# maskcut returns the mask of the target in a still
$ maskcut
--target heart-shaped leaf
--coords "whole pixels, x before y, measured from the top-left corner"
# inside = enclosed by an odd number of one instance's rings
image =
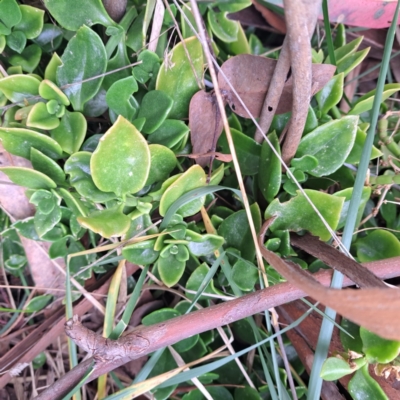
[[[12,55],[8,58],[8,62],[13,66],[17,67],[21,67],[24,72],[32,73],[36,69],[39,63],[41,58],[42,52],[41,48],[37,44],[33,44],[28,46],[23,50],[21,54],[17,53]]]
[[[120,115],[115,123],[104,135],[101,139],[98,146],[91,159],[91,169],[94,182],[99,189],[105,192],[113,192],[120,196],[130,193],[135,193],[142,189],[145,184],[149,174],[150,168],[150,151],[147,142],[137,129],[131,123]]]
[[[21,19],[18,24],[14,26],[14,31],[22,31],[27,39],[33,39],[37,37],[41,32],[43,28],[44,16],[44,11],[38,8],[27,5],[21,5],[19,6],[21,13]]]
[[[15,0],[3,0],[0,4],[0,13],[1,17],[0,24],[0,34],[5,35],[9,35],[11,32],[11,28],[20,22],[22,16],[21,11],[18,4]]]

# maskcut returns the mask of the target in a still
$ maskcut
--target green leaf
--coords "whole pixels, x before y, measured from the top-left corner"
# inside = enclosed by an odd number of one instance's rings
[[[49,23],[45,23],[41,32],[39,36],[34,39],[33,38],[33,42],[40,46],[43,52],[53,54],[52,58],[54,56],[55,52],[60,46],[63,39],[63,31],[58,25],[54,25]],[[55,72],[54,75],[54,79],[50,79],[54,82],[56,82],[55,77]]]
[[[363,113],[372,109],[374,99],[376,91],[376,88],[361,97],[356,101],[352,108],[348,113],[348,115],[358,115]],[[382,96],[382,102],[391,96],[391,95],[400,90],[400,83],[393,83],[391,84],[386,84],[383,89]]]
[[[238,27],[238,29],[237,40],[234,41],[230,43],[227,43],[226,48],[227,46],[228,51],[234,55],[245,54],[251,54],[250,46],[245,32],[240,23],[237,23]]]
[[[296,157],[301,157],[307,155],[313,155],[318,161],[318,166],[311,171],[308,171],[311,175],[321,177],[335,172],[345,161],[353,146],[356,135],[357,129],[358,118],[353,116],[347,116],[340,119],[329,122],[320,126],[310,133],[303,137],[297,150]]]
[[[11,34],[6,37],[6,42],[8,47],[18,53],[22,53],[23,49],[25,48],[27,39],[24,33],[19,31],[13,31]]]
[[[132,73],[136,80],[141,83],[144,84],[149,80],[153,78],[154,75],[158,73],[160,62],[160,60],[157,54],[151,51],[145,49],[140,53],[138,57],[138,61],[142,61],[142,64],[136,66],[132,69]]]
[[[171,205],[183,195],[191,190],[204,186],[206,183],[206,176],[204,171],[199,165],[194,165],[186,171],[175,181],[173,185],[169,186],[162,196],[160,202],[159,211],[161,216],[165,216],[165,214]],[[204,203],[204,197],[202,198],[191,201],[183,206],[177,212],[184,217],[190,216],[198,212]]]
[[[11,28],[19,23],[21,19],[21,11],[18,4],[15,0],[2,0],[0,3],[0,34],[5,35],[9,35],[11,32]]]
[[[344,376],[352,373],[356,370],[360,368],[365,365],[366,361],[364,357],[358,358],[352,361],[353,366],[350,366],[348,361],[345,361],[344,359],[336,357],[330,357],[323,363],[320,374],[321,378],[327,381],[332,381],[340,379]]]
[[[363,344],[363,351],[369,364],[374,364],[378,363],[385,364],[392,362],[398,355],[400,350],[400,341],[388,340],[384,339],[364,328],[360,326],[360,336],[362,340]]]
[[[233,400],[233,398],[229,391],[225,387],[221,386],[208,386],[207,389],[211,396],[211,398],[221,400]],[[199,389],[195,389],[186,394],[182,397],[182,400],[202,400],[205,398]],[[246,398],[242,398],[243,400]]]
[[[43,28],[44,16],[44,11],[38,8],[27,5],[19,5],[22,17],[18,24],[14,25],[14,31],[22,31],[27,39],[33,39],[37,37],[41,32]]]
[[[189,128],[183,121],[168,119],[166,119],[159,128],[147,137],[149,143],[151,143],[163,145],[171,149],[181,141],[189,132]]]
[[[138,118],[144,118],[146,119],[145,123],[143,127],[143,132],[148,134],[152,133],[160,127],[170,112],[173,106],[174,102],[171,97],[164,92],[158,90],[154,90],[145,94],[142,100],[138,116]]]
[[[47,100],[55,100],[59,103],[65,106],[69,106],[70,104],[69,100],[66,95],[62,92],[58,86],[54,84],[51,80],[45,79],[40,83],[39,88],[39,93],[41,97]]]
[[[176,166],[177,164],[177,160],[175,154],[171,150],[164,146],[157,144],[150,144],[149,147],[151,159],[151,163],[149,174],[145,186],[150,185],[156,182],[165,181],[169,176],[169,175]]]
[[[189,250],[194,256],[199,257],[209,255],[221,247],[224,243],[224,238],[216,235],[210,234],[200,235],[195,232],[190,230],[186,230],[185,239],[189,241],[187,246]]]
[[[247,386],[245,387],[239,387],[235,389],[234,395],[234,399],[237,400],[261,400],[261,397],[257,390],[251,387]]]
[[[98,189],[94,183],[92,178],[90,166],[90,161],[92,154],[88,152],[76,152],[66,162],[64,168],[65,172],[70,175],[70,184],[76,189],[79,194],[85,198],[97,203],[101,203],[109,201],[116,198],[115,193],[107,193]]]
[[[257,281],[259,277],[258,269],[251,263],[247,261],[239,259],[232,267],[232,278],[235,283],[241,290],[245,291],[249,291],[253,290],[254,286]]]
[[[154,250],[155,239],[151,239],[153,240],[148,240],[135,243],[128,245],[123,248],[122,253],[123,257],[129,261],[135,264],[142,265],[146,265],[154,263],[157,259],[159,255],[158,251]]]
[[[173,99],[174,103],[171,111],[169,117],[175,119],[180,119],[188,116],[190,98],[199,90],[197,79],[201,82],[203,78],[203,51],[200,43],[194,36],[185,40],[186,51],[188,52],[190,59],[188,61],[182,42],[175,46],[169,54],[161,66],[158,75],[156,85],[156,89],[164,92]],[[196,70],[197,80],[193,72],[193,69]]]
[[[29,168],[19,167],[0,167],[0,171],[6,174],[12,182],[18,185],[32,189],[47,189],[56,188],[56,183],[51,179],[42,173],[38,171],[33,170]]]
[[[51,295],[41,295],[35,297],[29,301],[25,308],[25,312],[29,312],[29,313],[41,311],[43,309],[48,305],[53,298],[53,296]]]
[[[60,57],[56,54],[58,53],[53,53],[53,54],[45,70],[44,78],[56,83],[57,80],[56,77],[58,67],[62,65],[62,61]]]
[[[364,37],[363,36],[359,36],[359,37],[335,50],[335,58],[336,62],[340,62],[341,61],[347,56],[356,52]],[[325,59],[325,63],[332,63],[329,57],[329,56]]]
[[[60,166],[53,160],[35,148],[31,148],[31,154],[30,158],[34,169],[46,175],[53,180],[56,184],[61,185],[65,184],[66,177],[64,172]]]
[[[51,131],[51,135],[54,140],[60,145],[63,151],[69,154],[73,154],[79,150],[84,140],[86,135],[87,125],[86,119],[82,113],[78,112],[70,112],[66,110],[64,115],[61,119],[59,126]]]
[[[279,230],[290,230],[295,231],[306,230],[310,231],[313,235],[318,236],[324,241],[328,241],[331,236],[329,232],[307,200],[299,191],[297,196],[285,203],[280,203],[277,198],[268,206],[265,212],[265,219],[269,218],[273,216],[278,216],[270,227],[272,232]],[[324,218],[330,227],[335,230],[339,222],[341,210],[345,199],[341,197],[337,197],[318,191],[306,189],[305,192]]]
[[[47,233],[48,233],[60,222],[62,215],[60,207],[59,208],[58,203],[49,213],[43,212],[39,209],[36,212],[34,218],[34,224],[36,231],[41,239]]]
[[[34,69],[35,70],[39,63],[41,58],[42,52],[41,48],[37,44],[33,44],[28,46],[23,50],[21,54],[15,54],[11,55],[8,59],[9,64],[13,66],[20,66],[24,72],[33,73]]]
[[[106,96],[106,101],[110,109],[117,114],[121,115],[128,120],[132,121],[136,114],[138,109],[138,105],[135,107],[133,104],[136,102],[132,96],[132,94],[138,90],[138,86],[136,80],[131,76],[119,80],[112,84],[108,90]]]
[[[131,123],[121,116],[119,116],[115,124],[105,133],[91,159],[91,169],[94,182],[99,189],[106,192],[113,192],[120,196],[129,193],[136,193],[144,186],[149,175],[150,167],[150,151],[146,141],[137,129]]]
[[[131,63],[127,55],[127,51],[123,37],[123,29],[119,36],[122,37],[121,38],[117,46],[116,52],[112,58],[108,60],[106,72],[112,72],[104,77],[102,84],[102,88],[108,91],[111,86],[116,82],[121,80],[125,78],[131,77],[131,69],[126,67]]]
[[[323,89],[318,92],[315,96],[321,113],[326,115],[330,109],[337,104],[338,104],[342,97],[343,93],[344,77],[344,73],[339,73],[341,74],[336,75],[325,85]]]
[[[178,283],[179,280],[182,276],[185,270],[186,262],[189,258],[189,253],[185,245],[181,244],[169,244],[161,251],[160,256],[157,263],[158,271],[163,282],[166,286],[171,287]]]
[[[243,175],[253,175],[258,174],[259,170],[261,151],[261,145],[259,144],[253,139],[246,135],[241,132],[231,128],[232,139],[234,143],[241,171]],[[231,154],[225,132],[220,137],[218,143],[221,147],[224,154]]]
[[[63,64],[57,69],[57,83],[59,87],[70,85],[63,90],[71,102],[75,111],[83,111],[84,105],[89,100],[94,97],[100,88],[103,78],[102,76],[84,83],[82,83],[83,80],[104,74],[107,66],[107,57],[104,45],[98,34],[86,26],[82,26],[77,32],[75,36],[70,40],[61,58]],[[84,7],[78,6],[79,10]]]
[[[34,105],[30,111],[28,117],[25,124],[29,127],[41,129],[46,130],[51,130],[56,128],[60,125],[60,120],[55,116],[49,113],[45,103],[39,102]]]
[[[94,212],[87,217],[79,216],[77,219],[81,226],[101,235],[103,237],[108,238],[113,237],[117,237],[121,236],[127,232],[130,226],[130,219],[127,215],[123,214],[120,206],[115,208],[102,210]]]
[[[186,283],[185,289],[195,292],[195,293],[186,293],[186,297],[192,300],[194,299],[196,293],[203,284],[206,277],[210,270],[210,269],[206,263],[203,263],[197,267],[192,273]],[[213,278],[209,283],[203,291],[203,293],[215,294],[218,292],[215,290]],[[209,299],[209,297],[204,296],[200,296],[199,300]]]
[[[240,24],[236,21],[227,18],[227,12],[214,12],[211,8],[207,14],[208,22],[213,34],[226,43],[230,43],[236,41],[238,37],[239,27]]]
[[[30,151],[32,147],[39,149],[46,155],[54,159],[60,158],[62,154],[62,150],[57,142],[46,135],[26,129],[20,128],[0,128],[0,138],[2,141],[4,148],[9,152],[14,155],[20,156],[29,159],[30,157]]]
[[[368,53],[370,49],[369,47],[367,48],[359,51],[353,54],[349,54],[346,56],[336,64],[337,68],[336,73],[338,74],[343,73],[344,75],[345,76],[364,60]]]
[[[54,194],[47,190],[36,190],[32,195],[29,200],[30,203],[35,205],[41,212],[45,214],[49,214],[58,204],[58,200]]]
[[[342,317],[341,322],[341,326],[346,332],[342,330],[339,332],[342,345],[343,345],[344,350],[348,352],[349,350],[354,351],[360,354],[362,353],[362,341],[360,335],[360,326],[347,319]]]
[[[223,221],[218,229],[218,234],[225,239],[225,248],[234,248],[240,251],[240,253],[243,258],[252,262],[255,255],[255,249],[254,244],[245,210],[241,210],[229,216]],[[261,216],[259,207],[257,203],[254,203],[250,208],[255,226],[257,232],[261,226]]]
[[[339,197],[344,197],[345,201],[343,205],[340,217],[340,220],[336,229],[340,229],[343,228],[347,219],[349,206],[353,191],[353,188],[348,188],[341,191],[340,190],[332,195]],[[357,214],[356,225],[358,226],[364,211],[366,205],[371,195],[371,187],[364,187],[362,190],[362,194],[360,199],[359,206]]]
[[[22,102],[30,98],[39,94],[39,89],[40,81],[33,76],[16,74],[18,75],[10,75],[7,77],[0,79],[0,89],[5,96],[13,103]]]
[[[115,24],[106,12],[101,0],[87,0],[83,3],[79,0],[44,0],[45,5],[51,14],[62,27],[71,31],[76,31],[83,25],[91,26],[95,24],[101,24],[105,26],[115,25]]]
[[[142,318],[142,324],[146,326],[148,326],[160,323],[179,316],[182,314],[177,310],[170,308],[163,308],[163,309],[155,311],[149,314]]]
[[[262,194],[267,201],[271,202],[279,192],[281,181],[281,176],[282,174],[280,161],[271,149],[268,143],[265,140],[262,145],[258,176],[258,186]],[[279,155],[281,154],[279,140],[275,132],[272,132],[267,136],[272,145],[278,153]]]
[[[368,135],[358,127],[354,144],[352,149],[347,158],[345,162],[349,164],[355,164],[360,162],[361,158],[362,150],[364,146],[365,141]],[[372,148],[370,160],[372,160],[382,156],[382,152],[373,145]]]
[[[379,229],[370,233],[365,237],[357,239],[355,246],[357,250],[357,257],[360,262],[365,262],[376,261],[392,257],[400,256],[400,243],[396,236],[392,233],[383,229]]]
[[[389,400],[389,399],[381,388],[379,384],[369,375],[368,369],[368,365],[366,365],[359,370],[358,370],[348,384],[348,388],[349,392],[354,400],[363,400],[367,399],[382,400]]]

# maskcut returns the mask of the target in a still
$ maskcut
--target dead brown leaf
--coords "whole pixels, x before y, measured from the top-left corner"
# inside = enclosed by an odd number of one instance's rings
[[[372,288],[356,290],[346,289],[344,290],[332,289],[324,287],[320,284],[307,272],[303,270],[296,264],[282,260],[278,255],[266,249],[263,245],[263,233],[260,237],[260,249],[263,256],[268,263],[290,282],[298,287],[314,299],[333,309],[343,316],[366,328],[380,336],[390,340],[400,340],[400,331],[397,320],[398,312],[400,305],[400,291],[396,289],[386,288]],[[267,220],[263,227],[262,231],[264,233],[274,218]]]
[[[21,241],[25,251],[33,280],[38,287],[45,288],[63,288],[65,280],[48,255],[48,249],[51,243],[41,242],[37,242],[20,236]],[[4,173],[0,172],[0,205],[10,217],[12,222],[25,219],[34,215],[35,210],[34,206],[30,204],[25,194],[25,189],[12,183]],[[31,164],[27,159],[12,155],[5,150],[0,142],[0,166],[16,166],[32,168]],[[65,263],[61,258],[55,261],[65,269]],[[59,291],[52,292],[48,291],[56,296],[61,296]]]
[[[189,110],[189,125],[191,132],[192,149],[194,154],[206,154],[214,151],[218,139],[223,129],[223,123],[219,111],[215,95],[201,90],[194,95],[191,100]],[[204,167],[209,164],[213,157],[211,154],[207,157],[200,157],[196,158],[196,163]]]
[[[380,287],[385,288],[387,287],[383,281],[365,267],[348,257],[343,253],[314,236],[307,234],[303,236],[299,236],[295,234],[291,234],[291,244],[305,251],[324,262],[324,263],[346,275],[360,287]]]
[[[261,4],[259,4],[256,0],[252,0],[253,5],[261,14],[266,21],[274,28],[279,32],[283,34],[287,33],[286,32],[286,24],[284,18],[273,12],[266,7]]]
[[[219,152],[208,152],[210,153],[193,154],[195,153],[184,155],[177,155],[177,157],[184,157],[191,158],[196,160],[200,158],[206,158],[213,157],[218,160],[224,162],[231,162],[232,160],[232,155],[228,154],[224,154]]]
[[[254,55],[242,54],[231,58],[224,63],[221,68],[226,78],[220,72],[218,79],[221,91],[225,95],[232,110],[237,114],[245,118],[251,118],[233,92],[227,81],[228,80],[241,98],[250,112],[255,118],[259,117],[262,107],[277,61],[272,59]],[[335,70],[335,66],[327,64],[312,64],[312,85],[315,89],[315,93],[323,88],[328,81],[332,78]],[[286,82],[275,114],[280,114],[291,111],[292,107],[292,99],[293,81],[291,76]]]

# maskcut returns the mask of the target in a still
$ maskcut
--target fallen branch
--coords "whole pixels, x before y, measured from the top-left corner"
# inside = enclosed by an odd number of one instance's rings
[[[86,348],[94,352],[94,356],[86,360],[74,368],[39,395],[36,399],[45,400],[55,400],[63,397],[72,387],[78,383],[94,360],[96,361],[93,372],[88,380],[92,380],[130,361],[191,336],[225,325],[303,297],[305,293],[290,283],[282,283],[236,299],[203,309],[154,325],[140,327],[115,342],[108,340],[104,347],[104,338],[94,333],[90,333],[91,340],[89,344],[85,338],[80,338],[78,344],[85,343]],[[400,275],[400,257],[362,264],[381,279],[389,279]],[[332,270],[323,270],[312,276],[323,285],[328,287],[331,282]],[[67,322],[67,334],[71,337],[76,337],[76,333],[83,332],[82,325],[75,319]],[[354,284],[349,278],[345,277],[344,286],[349,286]]]
[[[290,69],[291,63],[289,44],[289,36],[286,36],[282,48],[271,82],[269,89],[264,101],[260,117],[259,125],[262,131],[257,130],[254,139],[260,144],[264,139],[263,133],[266,134],[271,126],[272,120],[276,112],[288,74]],[[311,5],[309,1],[304,1],[307,12],[304,14],[307,19],[307,26],[309,38],[311,38],[316,24],[318,15],[321,5],[321,0],[311,2]],[[296,57],[294,62],[298,62]],[[297,95],[293,92],[295,97]]]

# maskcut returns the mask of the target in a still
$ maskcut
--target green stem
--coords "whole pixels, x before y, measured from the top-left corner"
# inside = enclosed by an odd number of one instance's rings
[[[330,61],[331,64],[336,65],[335,53],[334,52],[334,47],[331,30],[329,18],[328,5],[327,0],[323,0],[322,3],[323,14],[324,20],[324,24],[326,35],[326,39],[328,48],[328,52]]]

